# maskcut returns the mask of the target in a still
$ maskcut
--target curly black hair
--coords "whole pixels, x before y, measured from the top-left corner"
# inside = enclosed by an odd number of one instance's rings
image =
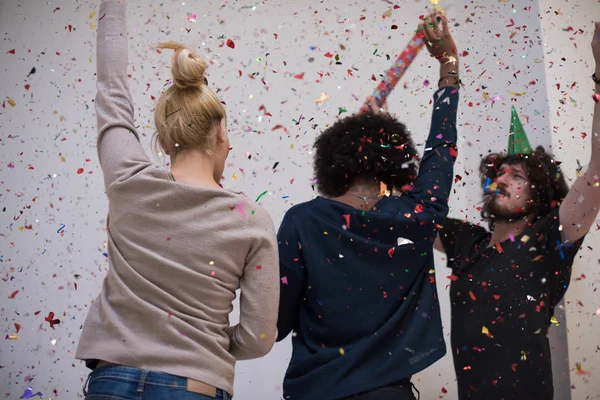
[[[482,185],[489,179],[494,180],[500,170],[501,165],[519,165],[523,167],[530,185],[532,198],[530,202],[535,213],[535,220],[547,215],[559,205],[567,195],[569,188],[560,167],[561,163],[553,159],[552,155],[546,152],[542,146],[538,146],[532,153],[524,154],[490,154],[482,159],[479,169]],[[481,218],[489,222],[491,230],[495,220],[489,211],[489,205],[492,198],[490,195],[486,200],[481,210]]]
[[[374,113],[366,112],[353,115],[340,120],[324,131],[315,141],[314,170],[318,192],[328,197],[338,197],[346,193],[352,185],[359,181],[373,181],[385,183],[390,190],[401,190],[404,186],[413,182],[417,173],[418,155],[406,126],[387,113]]]

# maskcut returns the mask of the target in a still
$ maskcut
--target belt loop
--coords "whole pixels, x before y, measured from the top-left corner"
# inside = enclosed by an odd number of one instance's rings
[[[137,390],[138,396],[142,397],[141,396],[143,392],[146,379],[147,379],[148,373],[151,371],[146,370],[142,370],[141,373],[138,384]]]
[[[83,391],[84,397],[88,395],[88,390],[87,392],[89,382],[91,377],[91,373],[92,375],[91,371],[88,375],[86,380],[83,386]]]

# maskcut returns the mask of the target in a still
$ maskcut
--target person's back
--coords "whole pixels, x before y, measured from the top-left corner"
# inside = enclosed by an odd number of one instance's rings
[[[159,47],[176,50],[173,60],[174,83],[159,99],[155,113],[158,142],[172,161],[171,169],[153,165],[139,142],[133,120],[133,106],[127,80],[127,42],[124,2],[103,0],[101,5],[98,38],[98,151],[109,201],[108,232],[109,270],[98,299],[92,304],[83,328],[76,356],[92,368],[86,395],[93,399],[114,398],[137,399],[142,391],[145,398],[182,399],[229,398],[233,393],[235,360],[261,357],[270,350],[275,340],[279,289],[278,252],[273,224],[267,212],[245,196],[224,190],[218,185],[230,147],[225,128],[225,111],[219,99],[206,85],[204,77],[205,62],[186,48],[176,43],[165,43]],[[237,288],[241,288],[240,323],[230,328],[229,317]]]
[[[458,67],[455,60],[442,65],[440,87],[434,96],[434,110],[430,132],[418,175],[415,179],[418,156],[405,126],[388,115],[368,113],[356,115],[337,122],[318,137],[315,146],[315,171],[317,187],[323,196],[294,207],[287,212],[278,233],[281,277],[281,297],[278,325],[278,340],[282,340],[293,330],[293,354],[284,381],[284,398],[292,400],[314,399],[333,400],[350,398],[371,399],[413,399],[410,377],[442,357],[446,352],[433,269],[433,240],[448,211],[447,201],[452,183],[456,141],[456,120],[458,101]],[[446,24],[443,54],[454,54],[453,43]],[[389,193],[386,188],[404,192],[399,196]]]

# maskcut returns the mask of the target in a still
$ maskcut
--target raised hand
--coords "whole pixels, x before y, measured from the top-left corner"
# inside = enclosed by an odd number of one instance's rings
[[[431,12],[428,17],[425,18],[423,23],[419,24],[419,29],[425,32],[424,42],[431,56],[437,59],[442,63],[455,61],[458,57],[457,50],[454,40],[449,30],[447,17],[445,15],[435,12]]]
[[[374,97],[370,96],[365,102],[363,106],[361,108],[359,112],[370,112],[375,113],[383,111],[388,112],[389,112],[388,109],[387,100],[383,103],[381,107],[378,106],[376,101]]]

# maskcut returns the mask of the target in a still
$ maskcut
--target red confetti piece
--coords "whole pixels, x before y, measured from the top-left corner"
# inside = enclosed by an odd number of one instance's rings
[[[448,393],[446,389],[445,389],[443,386],[441,390],[442,392],[443,393],[445,394]]]
[[[15,52],[15,49],[12,49],[7,52],[9,54],[13,54],[14,56]]]
[[[451,156],[456,158],[458,156],[458,152],[457,151],[454,147],[450,147],[449,150]]]
[[[346,229],[349,229],[350,227],[350,214],[344,214],[343,216],[346,222]]]
[[[474,295],[472,291],[469,291],[469,295],[471,299],[471,300],[475,301],[476,300],[476,296]]]
[[[233,49],[235,48],[235,44],[231,39],[227,39],[226,45],[230,48]]]
[[[497,251],[500,253],[503,253],[503,250],[500,244],[501,243],[496,242],[495,246]]]
[[[296,74],[295,73],[294,78],[299,79],[303,79],[304,77],[304,73],[299,73],[301,74]]]
[[[423,211],[424,210],[424,206],[421,204],[417,204],[414,210],[415,213],[417,214]]]
[[[81,174],[85,171],[84,170],[83,168],[79,168],[77,171],[77,174]]]
[[[329,52],[328,52],[325,54],[323,55],[328,58],[332,58],[333,56],[333,54]]]
[[[493,297],[495,300],[499,300],[501,296],[499,295],[493,295]]]
[[[31,89],[30,88],[30,85],[28,84],[27,84],[23,87],[27,90]]]
[[[16,329],[16,333],[18,333],[20,331],[21,327],[21,325],[17,323],[14,323],[15,329]]]
[[[456,281],[458,278],[459,277],[455,275],[451,275],[446,278],[450,279],[452,281]]]
[[[583,132],[581,132],[581,136],[583,140],[584,139],[587,137],[587,133]]]
[[[262,266],[261,265],[257,265],[256,268],[258,270],[262,270]]]
[[[387,292],[385,291],[383,291],[383,298],[387,298]]]
[[[600,102],[600,94],[596,93],[594,93],[592,97],[595,102],[598,103]]]
[[[393,30],[397,30],[398,28],[398,26],[396,25],[392,25],[391,28]]]
[[[389,249],[388,252],[389,257],[392,258],[395,251],[395,247],[394,249],[393,247]]]
[[[17,294],[18,294],[19,290],[17,290],[15,291],[8,296],[9,299],[14,299]]]
[[[48,322],[51,328],[54,329],[54,325],[60,324],[60,319],[54,319],[55,314],[53,312],[49,312],[48,316],[46,318],[45,316],[45,321]]]

